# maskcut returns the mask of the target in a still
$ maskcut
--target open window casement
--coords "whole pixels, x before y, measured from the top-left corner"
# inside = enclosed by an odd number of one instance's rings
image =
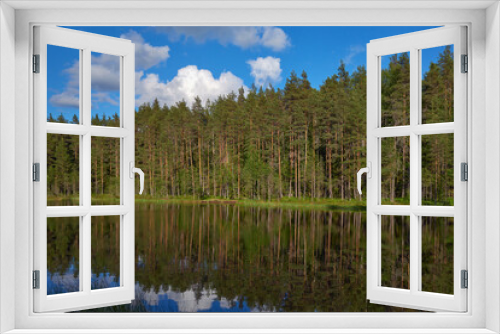
[[[53,27],[39,26],[34,28],[33,80],[34,97],[34,250],[33,287],[35,312],[67,311],[130,303],[134,296],[134,176],[134,71],[134,44],[127,40]],[[48,67],[48,57],[55,57],[52,61],[60,62],[65,51],[76,54],[71,85],[73,90],[66,94],[76,111],[74,117],[67,122],[48,118],[48,76],[53,74]],[[121,181],[113,187],[119,200],[109,205],[102,205],[94,200],[92,161],[94,154],[99,154],[99,146],[115,143],[117,155],[111,158],[116,162],[113,172]],[[92,124],[93,95],[99,96],[107,87],[91,84],[95,76],[111,80],[116,79],[115,96],[116,114],[113,127],[108,124]],[[47,168],[57,168],[56,178],[70,182],[64,173],[72,173],[76,190],[76,198],[73,203],[47,203],[47,190],[53,186],[54,180],[47,180]],[[58,149],[47,145],[48,138],[57,143],[74,140],[79,144],[79,149],[71,159],[77,159],[79,166],[79,171],[68,171],[61,167],[69,157],[54,155],[48,160],[49,151],[53,152]],[[93,268],[100,265],[94,258],[97,252],[106,257],[107,243],[112,243],[117,250],[109,260],[115,269],[112,274],[103,275]],[[65,277],[53,277],[49,269],[49,262],[61,263],[60,258],[70,258]],[[54,292],[48,288],[48,281],[57,279],[61,280],[72,278],[73,286]],[[101,63],[99,68],[92,68],[93,52],[116,60],[114,69],[109,68],[113,62]],[[74,230],[75,240],[68,240],[61,231]],[[101,237],[110,229],[114,235],[113,240]],[[104,228],[103,224],[111,220],[115,223]],[[47,252],[49,247],[57,247],[56,251]],[[75,250],[73,254],[69,254],[71,249]],[[106,286],[102,282],[111,283]]]
[[[457,26],[438,28],[371,41],[367,47],[367,168],[361,171],[367,174],[367,298],[373,303],[424,310],[463,312],[467,310],[467,289],[463,287],[467,268],[467,242],[466,233],[467,193],[466,170],[467,156],[466,121],[467,99],[467,67],[466,28]],[[443,274],[447,267],[454,275],[447,286],[434,286],[439,279],[426,270],[427,266],[442,262],[442,255],[446,247],[453,254],[449,263],[442,268]],[[428,80],[439,80],[447,66],[452,79],[447,83],[441,83],[440,100],[428,100],[423,85],[424,77]],[[447,197],[452,199],[447,203],[437,199],[444,190],[432,188],[432,181],[439,177],[445,177],[452,171]],[[409,195],[409,205],[400,205],[394,200],[395,184],[395,180],[401,180]],[[447,65],[434,62],[427,73],[428,57],[447,45],[446,51]],[[430,163],[445,164],[438,175],[429,175],[425,166]],[[399,82],[399,91],[384,91],[384,80],[395,80]],[[441,224],[444,236],[429,235],[428,224]],[[433,107],[441,103],[448,112],[441,118],[433,116]],[[422,149],[434,151],[435,161],[422,161]],[[383,70],[388,66],[395,66],[394,72],[400,78],[388,77]],[[446,149],[445,142],[449,143],[448,160],[443,163],[441,157]],[[401,79],[409,65],[408,80]],[[429,258],[429,246],[433,254]]]

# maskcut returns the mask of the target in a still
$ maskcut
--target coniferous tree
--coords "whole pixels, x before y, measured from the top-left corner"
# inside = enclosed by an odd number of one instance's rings
[[[153,197],[191,196],[199,198],[210,196],[232,199],[250,198],[271,200],[285,197],[361,199],[356,190],[356,171],[366,164],[366,69],[361,66],[351,73],[346,70],[345,64],[341,63],[335,74],[327,78],[317,89],[312,87],[304,70],[299,77],[294,71],[286,80],[284,89],[276,89],[270,85],[220,96],[215,101],[202,101],[198,96],[190,107],[184,100],[170,106],[161,106],[158,100],[141,105],[136,112],[136,164],[146,172],[145,193]],[[422,193],[424,202],[449,203],[453,197],[453,134],[422,137]],[[453,122],[453,51],[447,47],[436,62],[432,62],[422,81],[422,123]],[[79,137],[75,136],[48,134],[47,139],[48,167],[48,197],[77,196],[79,191]],[[388,66],[382,70],[382,126],[409,125],[409,56],[404,53],[390,57]],[[409,200],[409,138],[383,138],[382,149],[382,194],[384,201]],[[115,138],[92,138],[92,191],[95,196],[119,197],[119,181],[120,147]],[[116,114],[112,116],[94,115],[91,124],[103,126],[120,126],[120,117]],[[71,120],[49,114],[47,121],[78,124],[80,119],[75,115]]]

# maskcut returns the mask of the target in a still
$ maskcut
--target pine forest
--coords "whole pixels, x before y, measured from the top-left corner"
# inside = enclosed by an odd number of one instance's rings
[[[242,89],[212,101],[203,101],[198,97],[191,106],[182,100],[172,106],[162,105],[157,101],[139,106],[136,112],[136,166],[140,166],[146,175],[145,194],[153,198],[175,198],[179,197],[232,199],[279,200],[284,198],[362,200],[356,189],[356,172],[366,165],[366,70],[362,65],[350,74],[342,62],[334,74],[326,78],[318,89],[311,86],[306,73],[290,73],[283,88],[253,88],[246,92]],[[430,204],[453,205],[453,134],[422,136],[422,199]],[[447,47],[422,76],[422,123],[453,122],[453,52]],[[76,197],[79,191],[79,140],[77,136],[49,134],[47,138],[48,160],[48,196],[54,198]],[[410,91],[410,68],[409,55],[405,53],[389,57],[388,64],[382,71],[382,126],[409,125]],[[382,197],[385,202],[407,203],[409,199],[409,137],[382,138]],[[120,141],[113,138],[92,138],[92,191],[96,196],[113,197],[119,194]],[[92,125],[119,126],[119,115],[112,117],[93,117]],[[50,114],[48,122],[78,123],[78,117],[68,120],[61,115],[55,118]]]

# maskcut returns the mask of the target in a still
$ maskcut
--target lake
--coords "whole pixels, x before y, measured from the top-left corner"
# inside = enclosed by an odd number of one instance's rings
[[[136,265],[136,298],[131,304],[91,310],[95,312],[397,312],[409,310],[372,304],[366,301],[366,212],[331,211],[254,207],[225,204],[176,204],[136,203],[135,247]],[[49,218],[48,223],[48,294],[78,291],[78,218]],[[427,224],[421,228],[428,237],[423,239],[423,286],[429,291],[452,293],[453,279],[453,242],[447,239],[454,226],[445,220],[440,224]],[[100,289],[119,285],[119,217],[92,217],[92,289]],[[401,217],[391,217],[382,221],[383,238],[382,247],[383,264],[382,285],[409,289],[409,224]]]

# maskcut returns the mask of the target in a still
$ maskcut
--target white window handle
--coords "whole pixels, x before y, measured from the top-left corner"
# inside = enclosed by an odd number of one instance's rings
[[[134,163],[131,161],[129,164],[129,175],[131,179],[134,179],[134,173],[138,173],[140,177],[140,190],[139,194],[142,194],[144,189],[144,172],[139,168],[134,167]]]
[[[368,162],[367,164],[368,166],[364,168],[361,168],[357,173],[357,188],[360,195],[362,194],[361,185],[361,177],[363,173],[367,173],[367,178],[371,178],[371,162]]]

